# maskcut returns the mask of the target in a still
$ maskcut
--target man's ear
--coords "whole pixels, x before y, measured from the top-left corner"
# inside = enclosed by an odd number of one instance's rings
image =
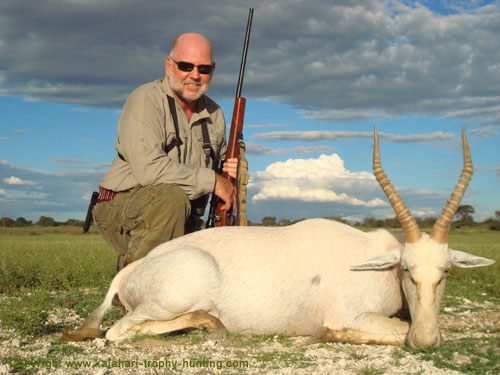
[[[170,69],[170,66],[171,62],[169,56],[167,56],[165,60],[165,75],[168,76],[168,73]]]
[[[458,267],[463,268],[469,268],[485,266],[493,264],[496,261],[486,258],[480,257],[464,252],[452,249],[449,249],[451,256],[451,260],[452,264]]]
[[[395,249],[388,251],[370,259],[360,264],[356,265],[350,267],[351,271],[359,271],[376,270],[380,270],[385,269],[400,263],[401,255],[401,251],[399,248],[395,248]]]

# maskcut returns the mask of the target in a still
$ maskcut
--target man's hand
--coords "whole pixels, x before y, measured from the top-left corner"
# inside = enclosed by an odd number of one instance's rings
[[[225,202],[223,210],[228,211],[232,207],[236,207],[236,190],[234,187],[232,182],[218,174],[216,174],[216,180],[214,190],[214,194]]]
[[[238,158],[230,158],[224,162],[222,171],[228,173],[231,178],[235,179],[237,178],[238,161]]]

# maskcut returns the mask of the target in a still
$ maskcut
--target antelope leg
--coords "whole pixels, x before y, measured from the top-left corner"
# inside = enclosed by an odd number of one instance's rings
[[[404,344],[409,328],[409,323],[396,318],[391,318],[375,313],[366,313],[356,320],[353,328],[345,328],[341,330],[333,330],[325,326],[319,336],[322,342],[340,342],[356,344],[370,344],[391,345],[400,346]]]
[[[173,332],[185,329],[198,329],[203,330],[205,329],[210,331],[226,329],[219,319],[218,319],[204,311],[197,311],[185,314],[171,320],[165,321],[157,321],[151,320],[142,322],[131,327],[130,330],[134,332],[134,334],[160,334]]]

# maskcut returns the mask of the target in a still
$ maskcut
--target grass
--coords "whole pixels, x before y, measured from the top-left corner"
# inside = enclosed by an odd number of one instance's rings
[[[354,369],[354,374],[357,375],[381,375],[385,374],[387,369],[383,367],[379,367],[372,365],[367,365]]]
[[[421,351],[416,351],[407,347],[406,349],[411,353],[419,355],[421,359],[428,361],[433,361],[436,367],[450,369],[473,375],[491,375],[500,373],[500,356],[499,337],[494,338],[468,338],[450,341],[437,348],[432,348]]]
[[[303,348],[298,350],[284,351],[275,350],[270,352],[265,352],[261,353],[255,358],[262,368],[273,368],[275,369],[287,367],[302,368],[306,368],[315,365],[313,358],[309,357],[304,353],[305,349]]]
[[[115,272],[116,253],[95,232],[83,235],[80,228],[65,227],[47,228],[30,227],[26,228],[0,228],[0,323],[2,327],[15,330],[26,338],[35,337],[57,332],[75,327],[63,327],[49,318],[52,311],[62,308],[69,308],[84,318],[100,303]],[[495,265],[472,269],[453,268],[447,282],[444,305],[454,308],[453,312],[471,308],[462,306],[464,297],[473,302],[489,302],[500,306],[500,232],[462,232],[450,233],[450,247],[496,260]],[[452,369],[469,374],[491,374],[500,372],[500,360],[498,332],[493,332],[495,338],[468,338],[446,342],[442,347],[418,352],[404,346],[393,353],[396,361],[406,352],[416,353],[424,360],[432,360],[437,367]],[[262,353],[258,360],[264,363],[274,363],[278,366],[313,366],[311,359],[300,349],[294,349],[289,338],[281,335],[257,336],[246,336],[230,334],[227,338],[241,347],[259,346],[265,343],[277,342],[290,350]],[[65,344],[53,343],[50,350],[55,354],[73,349]],[[108,325],[119,317],[119,309],[114,309],[105,317],[104,326]],[[358,369],[360,374],[378,374],[382,368],[368,368]],[[193,332],[187,334],[188,340],[195,344],[204,338]],[[363,351],[351,350],[350,357],[355,360],[363,357]],[[467,361],[456,361],[457,355],[473,357]],[[7,338],[0,336],[0,342]]]
[[[100,302],[114,274],[114,267],[116,256],[100,236],[92,234],[85,235],[81,234],[81,229],[68,227],[44,228],[30,227],[32,228],[3,228],[0,232],[0,298],[4,299],[0,307],[0,325],[15,329],[24,335],[37,336],[53,332],[60,331],[62,327],[49,321],[49,312],[54,309],[69,306],[82,316],[88,315]]]
[[[485,232],[469,234],[464,233],[452,234],[449,239],[449,246],[453,249],[472,253],[473,254],[491,259],[496,260],[494,264],[486,267],[482,267],[466,269],[453,267],[447,280],[446,295],[455,297],[459,296],[474,301],[482,301],[486,300],[493,301],[500,304],[500,271],[500,232]]]
[[[348,350],[348,354],[350,359],[358,361],[368,357],[368,356],[365,352],[365,350],[361,347],[350,347]]]

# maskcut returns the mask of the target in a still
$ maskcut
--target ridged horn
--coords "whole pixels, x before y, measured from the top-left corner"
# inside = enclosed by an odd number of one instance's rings
[[[402,227],[406,242],[411,243],[415,243],[419,241],[421,237],[421,234],[418,225],[401,198],[393,186],[382,168],[380,157],[380,155],[377,129],[374,126],[374,140],[373,163],[373,171],[376,178],[390,202],[397,217]]]
[[[473,168],[472,161],[466,137],[465,126],[462,129],[462,142],[463,150],[464,166],[455,189],[435,224],[432,229],[431,238],[438,243],[446,243],[451,223],[467,188],[469,182],[473,174]]]

